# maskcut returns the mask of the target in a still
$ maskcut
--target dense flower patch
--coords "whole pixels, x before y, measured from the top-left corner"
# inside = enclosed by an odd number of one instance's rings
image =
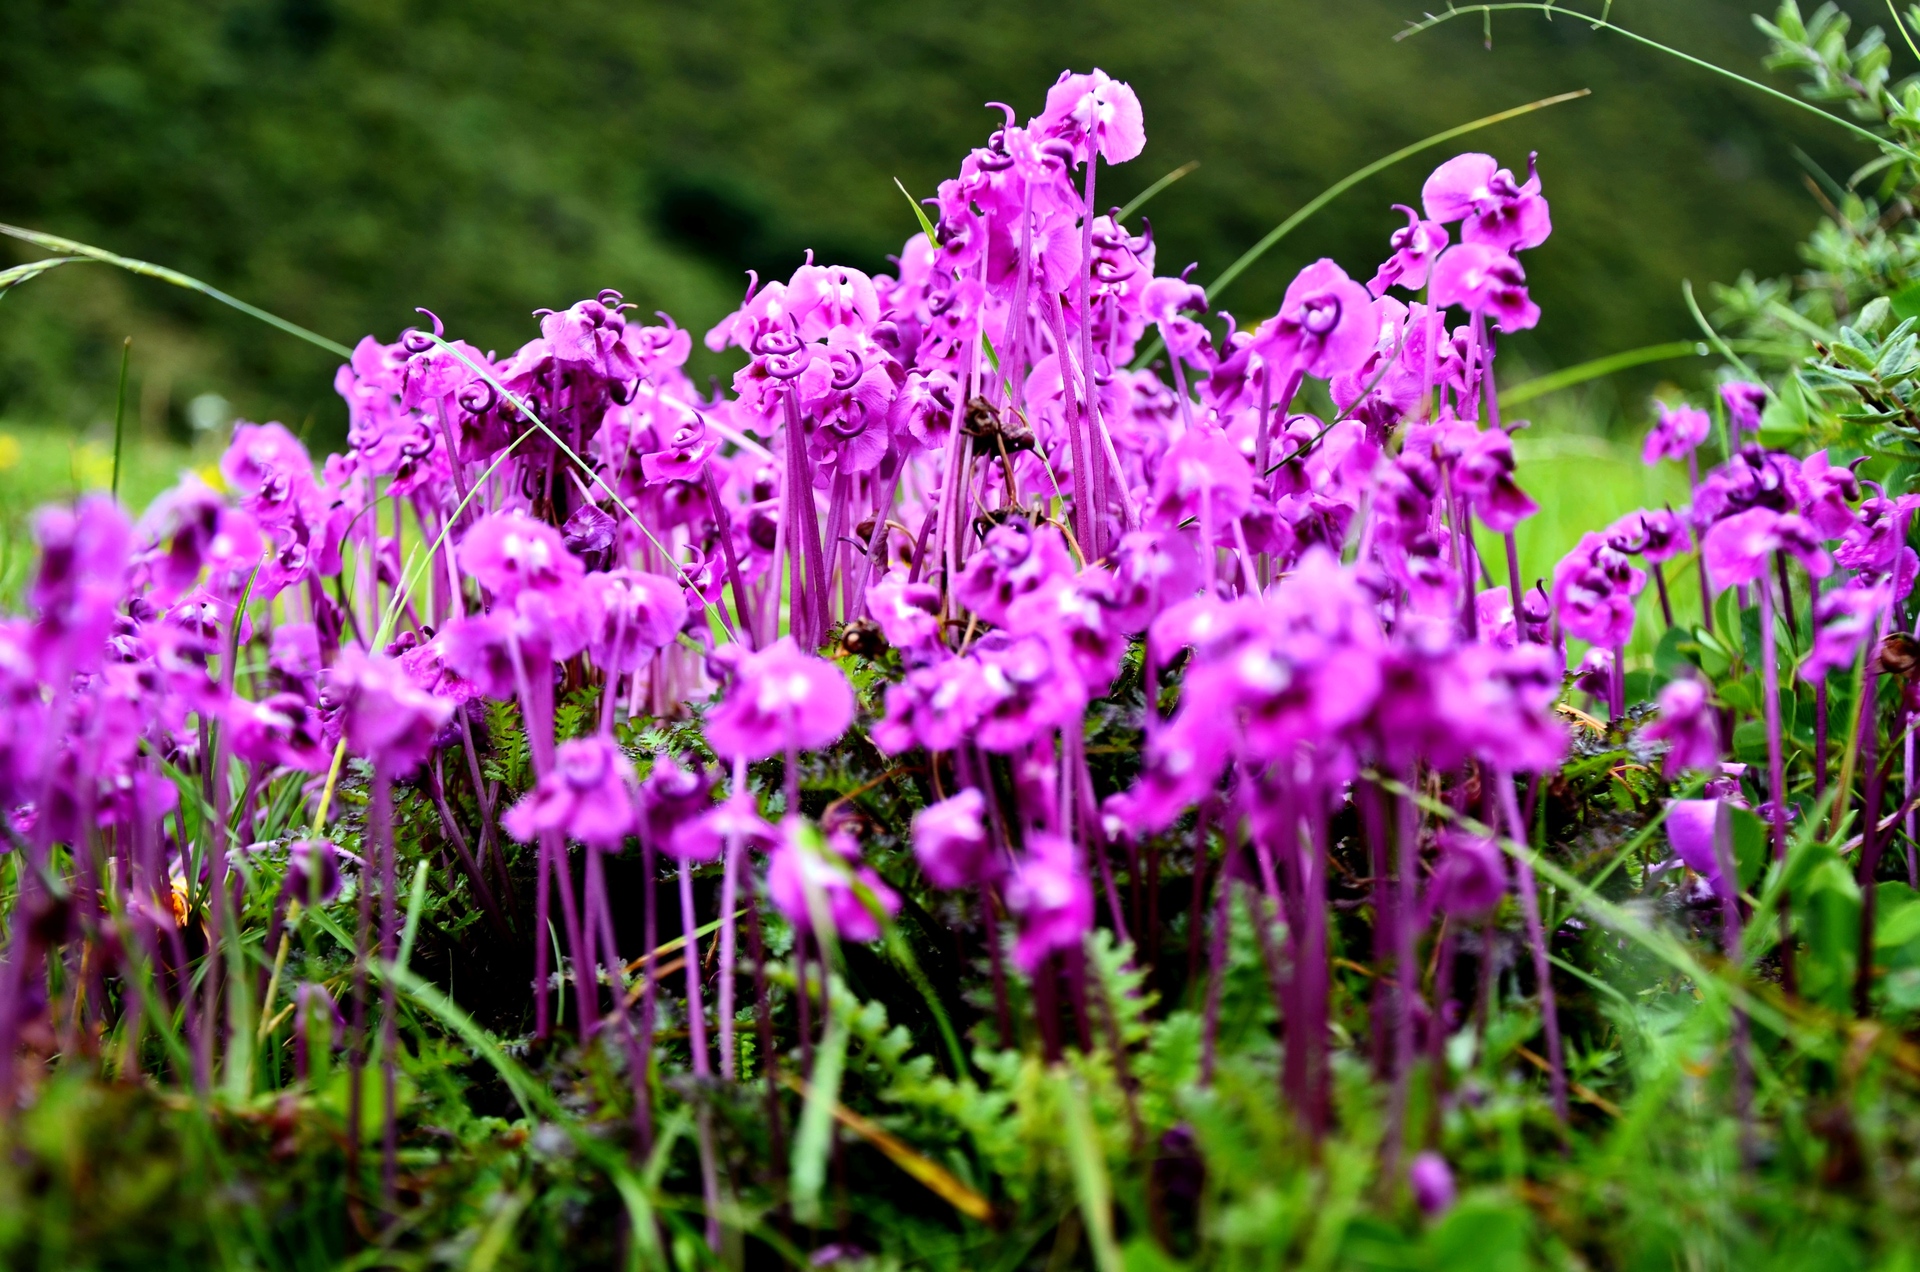
[[[1805,392],[1731,372],[1708,411],[1670,403],[1644,442],[1647,463],[1685,463],[1693,499],[1596,527],[1543,579],[1522,578],[1517,540],[1534,514],[1494,386],[1499,340],[1538,321],[1521,259],[1552,233],[1543,177],[1473,152],[1435,168],[1367,283],[1326,259],[1300,270],[1277,313],[1207,325],[1207,293],[1158,267],[1151,227],[1100,207],[1100,171],[1141,153],[1144,115],[1132,88],[1098,71],[1063,74],[1025,124],[1013,110],[940,189],[890,277],[817,262],[752,286],[705,342],[745,357],[730,386],[699,389],[683,371],[694,333],[635,315],[615,290],[539,316],[539,335],[503,357],[448,337],[439,321],[356,348],[334,383],[351,410],[348,448],[318,464],[281,424],[238,425],[214,488],[191,474],[136,521],[104,497],[41,511],[28,613],[0,624],[9,920],[0,980],[0,1093],[17,1109],[49,1099],[60,1070],[91,1059],[241,1110],[269,1096],[289,1125],[325,1128],[357,1239],[389,1243],[434,1202],[432,1075],[482,1060],[519,1113],[619,1182],[625,1250],[643,1259],[738,1258],[741,1235],[797,1255],[823,1218],[835,1118],[954,1208],[948,1226],[1031,1219],[1044,1194],[994,1128],[1008,1117],[1052,1117],[1065,1161],[1094,1260],[1120,1258],[1103,1156],[1150,1163],[1127,1248],[1177,1252],[1222,1236],[1192,1214],[1225,1149],[1215,1101],[1260,1087],[1282,1158],[1311,1163],[1364,1141],[1384,1199],[1444,1222],[1490,1094],[1480,1076],[1525,1055],[1511,1133],[1547,1153],[1621,1110],[1592,1086],[1627,1027],[1594,1008],[1595,988],[1699,1008],[1725,1061],[1706,1066],[1747,1170],[1789,1153],[1788,1116],[1755,1071],[1815,1054],[1807,1012],[1893,1021],[1920,1004],[1906,973],[1920,887],[1912,838],[1910,495],[1872,446],[1779,446],[1778,417]],[[948,1118],[945,1165],[839,1101],[861,1083]],[[1883,302],[1850,333],[1870,371],[1914,339]],[[813,1262],[857,1261],[866,1232],[811,1245]],[[1620,855],[1598,876],[1568,851],[1584,834]]]

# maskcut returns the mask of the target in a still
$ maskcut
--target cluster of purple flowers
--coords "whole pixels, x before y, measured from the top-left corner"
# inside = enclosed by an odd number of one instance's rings
[[[397,899],[387,797],[396,780],[424,784],[473,893],[503,931],[513,920],[499,832],[536,847],[535,933],[557,920],[584,1031],[617,1019],[642,1066],[651,1040],[651,979],[638,1029],[619,1006],[624,973],[600,859],[633,843],[676,861],[689,931],[692,863],[722,862],[720,1064],[730,1074],[735,906],[762,896],[826,962],[833,940],[876,941],[900,898],[865,859],[853,822],[801,816],[800,755],[835,745],[861,714],[846,674],[821,651],[834,631],[875,633],[899,658],[869,733],[883,752],[922,754],[942,796],[914,819],[912,845],[924,879],[1014,919],[1013,961],[1041,981],[1072,965],[1105,897],[1115,931],[1129,929],[1113,869],[1187,819],[1223,831],[1222,889],[1245,887],[1284,919],[1288,1091],[1311,1126],[1327,1116],[1328,826],[1350,804],[1376,847],[1378,943],[1395,971],[1394,1030],[1413,1045],[1412,929],[1439,914],[1488,915],[1513,888],[1528,918],[1555,1071],[1561,1060],[1532,875],[1487,838],[1387,815],[1424,772],[1476,778],[1473,814],[1525,841],[1514,776],[1553,770],[1569,745],[1559,700],[1572,639],[1593,645],[1598,686],[1621,715],[1624,658],[1650,571],[1672,622],[1663,563],[1698,547],[1704,588],[1757,588],[1766,613],[1779,561],[1849,579],[1818,594],[1807,678],[1851,664],[1916,575],[1904,532],[1912,498],[1865,497],[1850,470],[1758,447],[1764,389],[1729,383],[1721,403],[1740,446],[1704,477],[1693,464],[1712,421],[1692,406],[1663,410],[1645,458],[1688,461],[1696,486],[1688,509],[1640,511],[1582,540],[1545,581],[1523,589],[1513,536],[1532,513],[1492,385],[1497,337],[1538,321],[1519,257],[1552,231],[1540,177],[1467,153],[1436,168],[1369,283],[1322,259],[1299,272],[1275,314],[1209,328],[1204,290],[1156,270],[1154,237],[1097,204],[1098,170],[1142,151],[1143,117],[1133,90],[1098,71],[1063,75],[1025,125],[1012,111],[930,201],[932,230],[904,244],[895,277],[814,262],[752,287],[705,342],[745,356],[729,390],[702,394],[684,373],[691,333],[637,320],[614,290],[540,316],[538,336],[503,359],[425,329],[359,345],[335,381],[351,412],[347,450],[318,466],[280,424],[240,425],[221,464],[224,493],[189,475],[136,523],[104,499],[42,512],[31,616],[0,622],[0,787],[11,843],[43,868],[64,845],[95,899],[111,876],[156,963],[180,962],[168,905],[181,881],[222,922],[229,872],[273,789],[305,788],[322,822],[346,754],[366,761],[373,789],[359,894],[382,899],[379,944],[392,947]],[[1099,790],[1085,742],[1090,706],[1113,696],[1121,671],[1144,692],[1138,779]],[[1679,680],[1662,695],[1655,729],[1674,769],[1714,769],[1726,749],[1705,687]],[[533,782],[496,809],[480,776],[486,701],[516,704]],[[47,925],[15,924],[0,989],[0,1066],[51,951]],[[694,713],[720,772],[692,754],[638,757],[615,739],[619,721]],[[213,810],[210,852],[189,849],[169,774],[196,774]],[[444,796],[446,768],[470,775],[484,812],[475,851]],[[558,696],[596,686],[600,713],[581,736],[558,735]],[[748,766],[772,759],[788,774],[777,825],[747,782]],[[550,942],[534,939],[536,1030],[550,1029]],[[686,970],[696,1070],[708,1066],[697,959]],[[329,869],[299,866],[296,901],[337,884]],[[1297,412],[1308,379],[1324,383],[1332,418]],[[23,905],[53,901],[43,871],[22,873]],[[1483,562],[1481,542],[1505,539],[1505,562]],[[1775,753],[1771,809],[1786,817]],[[1151,335],[1165,357],[1136,366]]]

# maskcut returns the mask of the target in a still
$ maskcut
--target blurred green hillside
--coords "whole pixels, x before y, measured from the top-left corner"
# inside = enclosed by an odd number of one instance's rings
[[[1144,157],[1101,180],[1115,204],[1189,159],[1203,166],[1150,207],[1163,271],[1197,259],[1207,278],[1304,200],[1361,163],[1446,125],[1574,87],[1594,94],[1472,138],[1518,168],[1537,148],[1557,231],[1527,262],[1546,320],[1507,351],[1540,368],[1691,333],[1677,286],[1793,268],[1793,246],[1817,216],[1806,169],[1846,174],[1865,157],[1841,134],[1753,93],[1565,18],[1500,17],[1490,51],[1474,21],[1393,43],[1421,0],[1088,0],[1044,6],[993,0],[964,5],[748,0],[547,0],[12,0],[0,21],[0,217],[176,266],[343,341],[397,332],[425,305],[482,346],[512,348],[535,330],[527,312],[612,286],[701,330],[738,300],[746,268],[785,275],[804,250],[877,270],[913,227],[893,177],[925,196],[996,122],[989,99],[1034,112],[1060,68],[1100,65],[1139,89],[1150,139]],[[165,285],[78,266],[41,278],[0,302],[0,418],[99,432],[111,415],[120,338],[134,335],[132,413],[147,438],[182,434],[191,415],[218,423],[220,403],[335,437],[343,422],[327,356]],[[1226,306],[1248,316],[1271,308],[1295,268],[1322,253],[1369,271],[1438,151],[1355,189],[1238,283]],[[1614,20],[1749,74],[1761,74],[1750,0],[1619,0]],[[1633,402],[1667,367],[1620,387]],[[701,373],[725,370],[701,350]]]

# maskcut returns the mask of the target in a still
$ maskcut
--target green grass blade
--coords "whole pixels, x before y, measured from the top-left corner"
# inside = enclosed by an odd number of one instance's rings
[[[1144,190],[1122,208],[1115,217],[1116,223],[1122,223],[1148,202],[1168,187],[1196,170],[1200,165],[1200,161],[1192,160],[1164,175]]]
[[[83,261],[83,257],[67,255],[49,257],[0,270],[0,298],[15,287],[61,265]]]
[[[1057,1088],[1063,1109],[1067,1146],[1084,1226],[1087,1233],[1098,1272],[1122,1272],[1124,1265],[1113,1231],[1111,1189],[1105,1159],[1084,1091],[1072,1074],[1063,1069],[1057,1073]]]
[[[1210,302],[1261,257],[1299,226],[1343,193],[1372,176],[1410,157],[1455,138],[1556,105],[1588,96],[1591,90],[1585,88],[1559,94],[1485,116],[1431,135],[1357,169],[1329,187],[1283,221],[1227,268],[1207,286],[1206,293]]]
[[[127,336],[124,341],[117,390],[110,494],[117,500],[119,490],[123,448],[124,418],[126,399],[126,391],[132,336]]]
[[[1618,371],[1659,361],[1708,356],[1714,350],[1709,342],[1695,340],[1668,342],[1610,354],[1527,380],[1499,393],[1502,412],[1555,392],[1610,375]],[[1728,341],[1728,347],[1739,352],[1793,356],[1795,350],[1775,343],[1752,341]]]
[[[240,300],[201,281],[178,271],[57,236],[0,222],[0,233],[51,252],[65,254],[65,259],[84,258],[115,266],[135,274],[154,278],[204,295],[345,359],[351,358],[351,349],[283,318]]]
[[[1461,16],[1479,13],[1490,23],[1493,12],[1524,11],[1572,17],[1590,24],[1593,28],[1611,31],[1629,40],[1729,79],[1839,126],[1873,145],[1886,148],[1920,163],[1920,154],[1802,99],[1611,23],[1604,16],[1596,17],[1566,10],[1550,0],[1512,0],[1506,3],[1489,3],[1450,8],[1444,13],[1429,15],[1393,36],[1396,41],[1424,32]]]
[[[850,1028],[838,1009],[829,1016],[824,1037],[816,1055],[792,1149],[790,1207],[797,1223],[815,1225],[821,1218],[821,1198],[832,1139],[833,1109],[838,1101]],[[849,992],[844,985],[835,986],[831,997],[836,1006],[848,1000]]]
[[[903,183],[896,177],[893,182],[909,203],[931,247],[938,249],[939,243],[934,227],[921,204],[907,191]]]
[[[397,966],[404,969],[408,967],[425,899],[426,891],[428,863],[423,860],[417,865],[410,888],[410,895],[403,933],[397,955]]]
[[[1542,99],[1502,111],[1438,132],[1363,166],[1327,188],[1289,216],[1231,264],[1206,287],[1206,295],[1211,302],[1244,272],[1303,223],[1354,186],[1409,157],[1453,139],[1548,107],[1588,96],[1592,91],[1584,88]],[[1158,337],[1135,359],[1134,367],[1145,367],[1164,347],[1164,343]]]
[[[1620,352],[1584,362],[1535,378],[1501,392],[1499,396],[1502,412],[1540,397],[1629,368],[1653,362],[1708,355],[1710,347],[1701,341],[1673,341]]]

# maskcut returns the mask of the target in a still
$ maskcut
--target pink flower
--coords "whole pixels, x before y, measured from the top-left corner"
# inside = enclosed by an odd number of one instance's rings
[[[1254,351],[1273,367],[1299,370],[1323,379],[1348,371],[1367,359],[1377,340],[1372,295],[1330,259],[1322,259],[1304,268],[1287,288],[1278,315],[1264,323],[1254,337]]]
[[[840,328],[864,333],[879,320],[879,306],[872,279],[861,271],[842,266],[818,266],[808,263],[798,268],[786,288],[784,298],[789,320],[796,324],[801,339],[814,340]]]
[[[1502,333],[1531,329],[1538,321],[1541,312],[1527,294],[1524,270],[1514,258],[1485,243],[1465,242],[1446,251],[1434,266],[1428,290],[1433,303],[1441,307],[1458,305],[1473,313],[1491,316]]]
[[[1455,1199],[1455,1184],[1451,1170],[1442,1155],[1429,1150],[1415,1156],[1408,1168],[1408,1183],[1417,1205],[1423,1214],[1431,1218],[1439,1216],[1451,1209]]]
[[[905,575],[895,571],[875,584],[868,591],[869,610],[889,644],[908,656],[926,655],[938,644],[940,629],[938,613],[940,594],[938,589],[928,584],[907,582]]]
[[[1747,432],[1757,433],[1760,429],[1768,392],[1764,385],[1741,381],[1728,381],[1720,386],[1719,393],[1728,413],[1728,419],[1736,434]]]
[[[858,846],[843,830],[825,836],[815,827],[794,815],[784,819],[769,859],[767,889],[773,904],[799,932],[813,932],[816,913],[829,919],[838,938],[862,943],[878,940],[882,933],[881,920],[869,903],[888,916],[898,911],[899,897],[870,867],[860,864]]]
[[[1716,590],[1750,583],[1765,577],[1772,552],[1784,551],[1800,560],[1814,578],[1825,577],[1833,567],[1810,525],[1795,513],[1784,514],[1759,506],[1716,522],[1705,534],[1702,551],[1709,578]]]
[[[554,592],[576,587],[585,575],[581,562],[569,552],[556,528],[517,512],[493,513],[474,523],[460,543],[455,557],[462,569],[479,580],[495,596],[509,603],[524,589]]]
[[[345,738],[356,753],[370,758],[396,776],[410,773],[432,752],[438,732],[451,717],[453,705],[418,688],[397,659],[370,655],[352,647],[343,649],[328,674],[327,695],[341,706]]]
[[[1411,291],[1426,286],[1433,261],[1449,245],[1450,237],[1444,226],[1433,220],[1423,220],[1412,208],[1395,204],[1396,209],[1407,214],[1408,224],[1391,235],[1389,244],[1395,251],[1381,266],[1368,286],[1375,297],[1383,296],[1389,286],[1399,286]]]
[[[1647,434],[1643,447],[1643,462],[1650,467],[1664,459],[1683,460],[1708,438],[1711,430],[1711,419],[1704,411],[1683,403],[1677,406],[1658,405],[1656,424]]]
[[[654,652],[672,643],[686,622],[689,608],[684,589],[675,580],[622,568],[586,576],[585,586],[598,592],[604,614],[590,638],[588,646],[596,665],[609,672],[634,672],[645,665]]]
[[[504,814],[502,824],[515,838],[525,842],[549,831],[601,848],[616,848],[635,825],[631,762],[610,737],[595,737],[561,742],[555,753],[553,767],[518,804]]]
[[[1626,644],[1635,620],[1633,599],[1645,586],[1646,576],[1606,543],[1605,537],[1589,531],[1554,570],[1553,601],[1567,635],[1607,648]]]
[[[930,751],[949,751],[971,737],[990,701],[988,684],[979,662],[970,656],[946,659],[909,671],[903,682],[888,687],[885,718],[874,725],[872,736],[876,745],[889,754],[898,754],[918,745]]]
[[[1720,838],[1731,833],[1726,801],[1718,799],[1669,800],[1666,824],[1669,841],[1677,857],[1691,870],[1707,879],[1717,894],[1725,894],[1727,885],[1723,878],[1720,861]]]
[[[1658,696],[1659,717],[1643,729],[1642,736],[1649,741],[1664,741],[1669,745],[1663,771],[1670,778],[1687,769],[1708,770],[1719,764],[1720,750],[1718,726],[1704,685],[1693,679],[1677,679],[1663,687]]]
[[[1127,83],[1115,80],[1097,67],[1091,73],[1077,74],[1065,71],[1049,90],[1043,112],[1028,126],[1034,134],[1067,140],[1073,145],[1076,162],[1083,162],[1093,149],[1109,164],[1124,163],[1138,156],[1145,144],[1143,112],[1137,96]]]
[[[1529,156],[1529,178],[1524,184],[1517,182],[1510,170],[1501,168],[1491,155],[1470,152],[1446,161],[1428,177],[1421,194],[1428,218],[1441,223],[1463,221],[1462,242],[1485,245],[1505,254],[1543,244],[1551,232],[1550,214],[1534,164],[1535,156]]]
[[[735,661],[732,679],[721,704],[707,717],[706,738],[717,754],[730,760],[741,756],[753,762],[785,752],[821,748],[837,740],[852,722],[855,706],[852,690],[838,666],[801,651],[789,635],[762,651],[741,653]]]
[[[1070,841],[1048,832],[1035,832],[1028,835],[1026,850],[1005,890],[1007,908],[1020,920],[1020,930],[1014,953],[1016,963],[1028,974],[1034,973],[1042,959],[1053,951],[1077,947],[1093,923],[1093,894],[1077,849]]]
[[[1446,914],[1474,918],[1489,914],[1498,904],[1508,889],[1508,876],[1504,853],[1493,840],[1454,829],[1445,829],[1438,836],[1439,862],[1430,885],[1434,907]]]
[[[1058,585],[1074,572],[1061,532],[1049,525],[1032,531],[1022,522],[1009,521],[992,529],[959,576],[953,592],[958,600],[989,623],[1004,624],[1010,606],[1020,597],[1043,588]]]
[[[999,875],[1002,866],[992,847],[984,819],[984,797],[978,789],[968,788],[915,814],[912,825],[912,839],[915,856],[928,880],[937,887],[952,889],[971,886]]]

